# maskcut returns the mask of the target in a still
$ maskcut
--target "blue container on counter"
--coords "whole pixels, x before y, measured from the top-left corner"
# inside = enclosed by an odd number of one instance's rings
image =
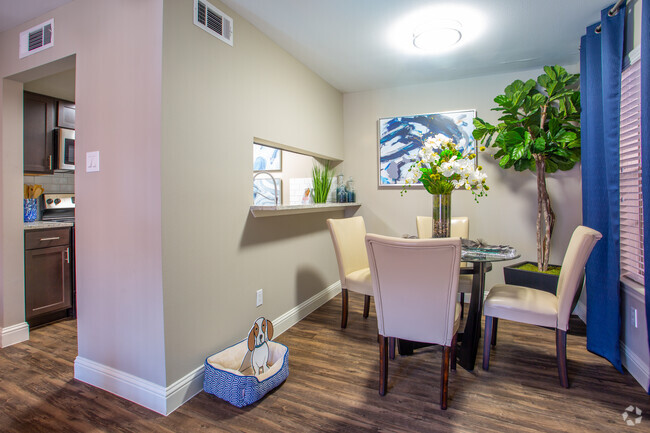
[[[32,222],[36,220],[38,215],[38,199],[24,199],[24,222]]]

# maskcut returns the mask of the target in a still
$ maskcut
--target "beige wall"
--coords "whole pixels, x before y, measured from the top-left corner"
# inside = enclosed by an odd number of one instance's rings
[[[342,217],[341,212],[255,219],[248,213],[252,200],[252,141],[256,137],[339,158],[343,156],[342,95],[278,47],[252,26],[218,2],[210,2],[234,18],[234,47],[227,45],[193,24],[191,17],[192,0],[164,2],[163,63],[162,207],[163,268],[167,381],[171,383],[202,364],[205,357],[244,338],[254,320],[259,316],[275,319],[338,280],[336,263],[325,221],[326,217]],[[256,309],[255,302],[257,289],[264,289],[264,304]]]
[[[497,122],[497,112],[490,111],[494,106],[493,98],[502,92],[506,86],[516,79],[536,78],[542,71],[534,70],[514,73],[479,77],[468,79],[348,94],[344,94],[344,112],[345,174],[353,176],[356,182],[358,200],[363,203],[359,213],[365,217],[368,231],[389,235],[416,234],[415,215],[430,215],[432,211],[431,196],[423,189],[412,189],[402,197],[399,189],[378,189],[378,136],[377,120],[384,117],[469,109],[477,109],[477,116],[491,122]],[[537,206],[535,176],[532,172],[516,172],[512,169],[502,170],[488,153],[495,152],[490,149],[478,157],[488,176],[489,194],[476,204],[468,191],[457,191],[452,194],[452,215],[470,217],[470,237],[480,238],[490,243],[511,244],[520,252],[523,260],[536,261],[536,212]],[[549,175],[547,181],[557,221],[553,237],[551,259],[552,263],[561,263],[572,230],[581,223],[581,179],[577,165],[573,170]],[[493,271],[487,275],[486,287],[503,280],[501,264],[495,264]],[[570,72],[577,72],[577,65],[569,68]]]
[[[79,357],[113,368],[160,385],[165,385],[165,365],[163,331],[160,193],[160,173],[162,0],[119,1],[77,0],[0,35],[0,77],[22,82],[32,81],[76,66],[77,143],[76,158],[81,163],[75,175],[78,326]],[[22,111],[16,87],[5,79],[2,91],[2,170],[0,228],[0,242],[2,254],[2,272],[3,328],[24,321],[23,287],[22,264],[23,255],[21,202],[22,166],[22,122],[11,118]],[[55,21],[55,46],[23,59],[18,59],[18,33],[53,17]],[[101,151],[100,173],[86,173],[83,167],[86,151]]]
[[[4,328],[19,324],[25,320],[24,297],[24,240],[22,228],[22,196],[20,192],[22,185],[23,158],[22,153],[22,128],[16,128],[16,125],[22,125],[22,84],[13,80],[1,79],[2,103],[0,107],[0,114],[2,118],[0,123],[2,143],[10,143],[0,148],[0,252],[0,327]]]
[[[23,89],[35,93],[47,95],[56,98],[74,102],[75,98],[75,69],[70,69],[65,71],[32,81],[24,83]]]

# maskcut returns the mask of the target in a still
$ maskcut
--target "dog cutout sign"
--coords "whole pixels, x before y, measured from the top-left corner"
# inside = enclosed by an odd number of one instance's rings
[[[267,371],[271,366],[269,359],[269,347],[268,342],[272,340],[273,336],[273,325],[271,321],[263,317],[259,317],[253,324],[247,338],[248,351],[243,360],[239,370],[243,372],[249,369],[249,365],[252,370],[253,375],[259,375]]]

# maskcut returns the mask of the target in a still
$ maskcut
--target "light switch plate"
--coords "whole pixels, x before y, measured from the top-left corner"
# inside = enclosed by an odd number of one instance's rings
[[[86,172],[99,172],[100,170],[100,166],[99,151],[95,151],[91,152],[87,152],[86,155]]]

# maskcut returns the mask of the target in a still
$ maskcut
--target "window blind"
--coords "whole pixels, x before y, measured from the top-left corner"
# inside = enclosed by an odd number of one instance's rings
[[[643,218],[641,175],[641,138],[640,91],[641,87],[640,74],[641,61],[637,61],[622,72],[621,94],[620,133],[620,254],[621,276],[629,278],[642,285],[644,284]]]

